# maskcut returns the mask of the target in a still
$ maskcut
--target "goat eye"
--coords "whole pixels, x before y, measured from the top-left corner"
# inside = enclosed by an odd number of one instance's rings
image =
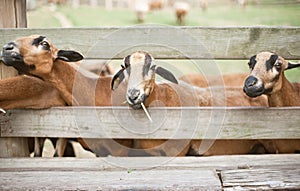
[[[280,69],[282,65],[282,62],[280,61],[277,62],[273,65],[278,69]]]
[[[46,49],[48,50],[50,47],[49,43],[45,41],[43,41],[39,44],[42,46]]]

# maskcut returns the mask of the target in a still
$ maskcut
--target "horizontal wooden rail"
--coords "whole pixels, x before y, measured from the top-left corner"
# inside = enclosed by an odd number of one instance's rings
[[[253,55],[261,51],[272,51],[288,59],[300,59],[300,27],[179,27],[157,26],[137,26],[133,27],[112,27],[90,28],[54,28],[32,29],[0,29],[0,46],[19,37],[34,34],[38,34],[45,35],[51,39],[58,48],[63,49],[74,49],[81,52],[87,59],[119,59],[136,50],[145,50],[153,54],[154,58],[171,59],[187,58],[198,59],[248,59]]]
[[[133,110],[126,107],[59,107],[49,109],[39,110],[21,109],[8,111],[5,115],[1,114],[0,121],[1,133],[1,137],[72,137],[95,138],[133,138],[137,139],[141,138],[154,139],[274,139],[300,139],[300,107],[294,107],[275,108],[237,107],[190,107],[150,108],[149,111],[154,122],[150,122],[143,110]]]

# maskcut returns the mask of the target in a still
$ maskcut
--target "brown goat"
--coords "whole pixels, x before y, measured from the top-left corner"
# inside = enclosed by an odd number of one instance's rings
[[[270,108],[271,107],[296,106],[300,106],[300,83],[292,83],[287,80],[283,71],[297,67],[300,67],[300,64],[296,64],[289,62],[283,58],[271,52],[261,52],[251,57],[248,63],[251,72],[249,76],[245,81],[243,91],[250,97],[255,97],[263,95],[267,95]],[[300,151],[300,140],[274,140],[272,147],[275,148],[275,152],[280,153],[291,153],[296,151]]]
[[[121,105],[121,101],[117,99],[124,96],[117,95],[113,96],[110,88],[111,77],[105,77],[101,78],[91,73],[80,69],[79,65],[72,63],[83,58],[80,54],[74,51],[69,51],[59,50],[45,37],[38,35],[34,35],[32,36],[20,38],[13,42],[6,44],[3,48],[2,60],[6,65],[15,67],[20,72],[37,76],[57,89],[63,99],[68,105],[97,106],[102,106]],[[131,147],[133,141],[129,140],[106,140],[99,140],[99,142],[95,143],[96,139],[85,139],[83,144],[83,140],[80,141],[84,147],[88,145],[91,150],[96,152],[96,154],[101,155],[104,149],[104,154],[121,155],[127,155],[128,151],[128,148],[120,147],[119,149],[120,144],[126,147]],[[62,156],[66,139],[60,139],[61,144],[62,146],[57,148],[56,152],[58,156]],[[116,98],[112,100],[112,96]]]
[[[149,54],[142,51],[138,51],[124,58],[122,68],[114,77],[112,83],[112,89],[116,89],[121,82],[126,78],[127,80],[127,89],[126,100],[131,107],[135,109],[140,109],[143,102],[146,106],[152,105],[155,101],[159,100],[160,105],[169,106],[248,106],[253,105],[248,100],[239,89],[233,88],[213,87],[215,88],[200,88],[194,87],[189,84],[182,82],[178,82],[172,73],[154,64],[154,58]],[[181,156],[187,154],[190,144],[190,140],[177,140],[180,142],[173,141],[157,140],[153,141],[149,140],[140,140],[140,146],[144,149],[149,149],[146,151],[152,154],[163,153],[170,156],[179,155]],[[249,153],[255,142],[256,141],[235,141],[240,143],[235,146],[239,148],[237,151],[233,150],[230,154],[238,154]],[[214,146],[209,152],[203,153],[199,153],[204,155],[211,154],[219,154],[224,152],[222,147]],[[155,83],[155,73],[174,83],[163,83],[159,84]],[[192,142],[192,149],[196,151],[199,146],[199,142]],[[179,150],[168,150],[168,148],[175,148],[179,146]],[[224,144],[230,143],[227,141],[223,141]]]
[[[174,3],[174,8],[177,20],[177,22],[179,25],[183,25],[184,23],[184,19],[188,13],[190,9],[190,7],[188,3],[184,2],[178,2]]]
[[[163,8],[164,4],[162,0],[151,0],[149,3],[149,9],[150,11],[155,10],[159,10]]]

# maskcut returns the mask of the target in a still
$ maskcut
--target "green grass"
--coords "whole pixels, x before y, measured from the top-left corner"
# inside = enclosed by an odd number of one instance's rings
[[[126,10],[122,10],[110,11],[100,7],[94,8],[92,8],[87,6],[83,6],[75,10],[69,7],[60,7],[58,10],[65,14],[69,20],[73,23],[74,26],[86,26],[90,27],[99,26],[123,26],[129,24],[133,24],[135,21],[135,15],[130,12],[131,11]]]
[[[208,9],[205,13],[198,10],[193,10],[188,16],[187,20],[187,24],[191,25],[214,26],[246,26],[261,25],[265,25],[272,26],[270,25],[291,26],[300,26],[300,6],[284,5],[282,6],[249,6],[244,10],[237,6],[219,6],[212,9]]]
[[[185,24],[191,26],[254,26],[258,25],[277,26],[300,26],[300,5],[276,5],[272,6],[254,5],[250,5],[243,9],[239,6],[227,5],[217,5],[219,6],[210,7],[204,12],[199,8],[193,8],[187,16]],[[138,24],[136,18],[134,11],[127,9],[107,10],[101,7],[97,7],[93,8],[88,6],[82,6],[76,9],[74,9],[69,6],[58,6],[56,11],[63,13],[71,21],[75,27],[79,27],[83,26],[87,27],[104,26],[126,26]],[[45,6],[28,13],[28,25],[30,28],[39,27],[59,27],[60,23],[53,16],[53,12],[49,11],[49,7]],[[144,24],[177,25],[173,11],[169,8],[164,10],[151,12],[146,15]]]
[[[49,8],[47,7],[42,7],[34,11],[28,11],[27,14],[27,22],[28,28],[44,28],[57,27],[61,27],[60,22],[60,21],[55,18],[50,12],[49,14]]]

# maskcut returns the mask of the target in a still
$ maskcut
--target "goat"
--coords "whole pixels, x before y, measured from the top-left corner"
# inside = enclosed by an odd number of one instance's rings
[[[149,10],[149,6],[146,2],[142,1],[138,1],[135,6],[135,12],[137,16],[137,20],[139,23],[143,23],[145,19],[145,15]]]
[[[200,6],[202,10],[202,11],[206,11],[208,6],[208,4],[207,0],[201,0],[200,2]]]
[[[175,2],[174,4],[174,8],[177,20],[177,22],[179,25],[183,25],[184,23],[184,18],[188,13],[190,9],[190,7],[188,3],[184,2]]]
[[[162,9],[164,5],[163,0],[151,0],[149,3],[149,10],[153,11],[151,10],[157,10]]]
[[[121,105],[122,101],[117,99],[120,95],[116,94],[115,99],[112,100],[111,96],[113,96],[110,87],[111,77],[104,77],[100,78],[96,75],[81,69],[78,64],[72,63],[82,59],[84,57],[77,52],[73,51],[60,50],[55,47],[46,37],[38,35],[33,35],[31,36],[19,38],[3,46],[2,57],[2,61],[5,65],[14,67],[20,72],[35,76],[50,84],[57,89],[64,101],[69,105],[82,105],[86,106],[93,105],[102,106]],[[86,140],[78,139],[85,149],[87,144],[88,145],[91,150],[101,154],[104,149],[104,154],[110,153],[113,155],[127,155],[128,149],[118,149],[119,144],[125,145],[127,147],[131,147],[131,140],[116,140],[117,144],[112,140],[100,140],[97,145],[95,138],[91,140],[85,139]],[[55,149],[58,156],[62,156],[66,139],[60,139],[58,144],[61,145]],[[83,143],[85,142],[91,142],[91,144]]]
[[[293,83],[289,82],[285,76],[284,71],[287,70],[298,67],[300,67],[300,63],[296,64],[288,61],[272,52],[261,52],[251,57],[248,63],[251,72],[249,76],[245,81],[243,89],[246,94],[250,97],[257,97],[263,95],[267,95],[268,101],[270,107],[296,106],[300,106],[300,83]],[[296,150],[300,151],[300,140],[296,140],[288,145],[289,146],[282,144],[280,140],[275,140],[274,144],[280,153],[289,152],[293,152]]]
[[[158,100],[166,106],[223,106],[227,105],[230,106],[251,105],[243,95],[243,92],[238,91],[234,88],[226,88],[226,94],[232,96],[225,96],[226,101],[217,99],[224,94],[224,88],[215,88],[214,90],[208,88],[199,88],[191,86],[192,85],[177,80],[173,74],[167,70],[154,64],[154,58],[149,53],[142,51],[138,51],[126,56],[123,61],[122,68],[113,78],[111,87],[114,91],[124,79],[127,78],[127,88],[126,99],[129,105],[134,109],[140,109],[143,102],[148,107],[153,104],[155,100]],[[153,141],[149,140],[140,140],[140,146],[144,149],[149,149],[148,152],[153,154],[162,153],[166,155],[179,155],[181,156],[187,154],[191,144],[189,140],[181,140],[177,145],[185,145],[178,150],[168,151],[167,148],[176,147],[176,141],[169,141],[163,145],[165,140],[157,140]],[[246,153],[250,152],[249,144],[253,146],[253,141],[241,141],[237,146],[241,148],[239,151],[243,150]],[[155,73],[174,83],[160,83],[162,84],[155,83]],[[213,150],[210,150],[209,154],[215,154],[222,153],[222,147],[214,147]],[[192,145],[194,150],[196,150],[198,142],[193,142]],[[215,93],[213,98],[211,94],[211,90]],[[150,148],[155,148],[154,150],[150,150]],[[161,148],[157,145],[162,145]],[[228,143],[225,140],[224,143]]]

